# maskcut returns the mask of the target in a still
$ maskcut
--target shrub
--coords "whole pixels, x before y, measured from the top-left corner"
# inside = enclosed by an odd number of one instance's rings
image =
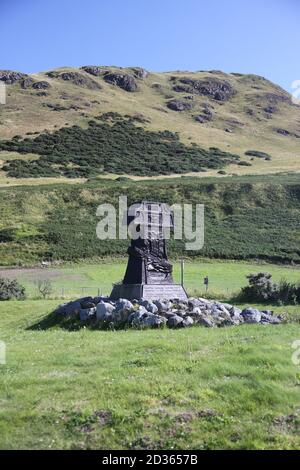
[[[11,299],[20,300],[25,300],[26,297],[25,292],[25,288],[19,284],[17,280],[12,280],[5,278],[0,277],[0,301],[13,300]]]
[[[252,301],[259,302],[272,301],[277,300],[278,290],[277,285],[272,282],[270,273],[248,274],[247,278],[249,282],[249,286],[242,288],[241,293],[241,298],[246,301]]]
[[[241,301],[263,302],[268,301],[279,301],[285,303],[295,303],[300,302],[300,285],[293,284],[284,279],[282,279],[278,285],[271,280],[272,276],[268,273],[248,274],[249,285],[241,289],[241,293],[239,297]]]
[[[181,142],[178,135],[167,130],[163,131],[150,131],[134,124],[131,118],[126,119],[115,113],[107,113],[94,120],[90,120],[86,130],[76,125],[59,129],[50,134],[45,132],[32,139],[0,141],[0,150],[18,152],[22,154],[33,153],[40,155],[39,159],[32,161],[15,160],[7,161],[2,169],[11,177],[46,177],[63,175],[67,177],[89,177],[97,174],[112,173],[154,176],[158,174],[185,173],[192,171],[198,171],[203,168],[220,169],[226,165],[239,162],[239,156],[216,148],[207,150],[197,145],[188,146]]]
[[[253,150],[249,150],[245,152],[245,155],[255,157],[267,159],[267,160],[271,160],[271,156],[268,154],[264,152]]]

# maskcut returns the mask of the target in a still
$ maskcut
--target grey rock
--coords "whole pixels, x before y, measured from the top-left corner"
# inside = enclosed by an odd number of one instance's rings
[[[262,311],[261,314],[261,323],[264,324],[279,324],[282,322],[281,318],[278,317],[273,315],[273,312],[269,313]]]
[[[147,315],[145,314],[149,314],[148,313],[147,309],[143,306],[142,305],[140,306],[139,307],[137,311],[142,312],[140,313]]]
[[[88,304],[93,303],[93,298],[89,296],[88,297],[84,297],[77,300],[80,302],[82,308],[88,308]]]
[[[245,323],[259,323],[261,320],[261,313],[260,311],[256,309],[251,307],[246,307],[241,313],[241,315],[244,319]]]
[[[196,316],[202,315],[201,314],[201,308],[199,307],[194,307],[190,313],[191,314],[195,315]]]
[[[206,327],[210,327],[208,328],[214,327],[214,324],[211,318],[204,316],[203,316],[199,318],[198,323]]]
[[[20,72],[17,72],[9,70],[0,70],[0,80],[5,82],[7,84],[13,84],[22,80],[28,78],[28,75]]]
[[[140,324],[141,319],[146,315],[146,313],[142,311],[138,310],[137,311],[131,312],[129,316],[128,317],[128,323],[135,325]]]
[[[144,306],[148,312],[155,313],[158,311],[158,308],[155,303],[147,300],[141,300],[140,305]]]
[[[86,321],[90,319],[96,315],[96,307],[92,307],[94,308],[81,309],[80,312],[80,320],[82,321]]]
[[[195,307],[199,307],[203,305],[203,302],[201,300],[194,298],[189,298],[188,301],[188,305],[191,309]]]
[[[69,81],[78,86],[84,87],[90,89],[101,89],[101,88],[100,84],[96,82],[91,78],[80,73],[71,71],[72,72],[67,72],[49,71],[51,72],[47,72],[47,76],[51,78],[60,79],[64,81]]]
[[[102,321],[110,321],[112,318],[112,314],[114,310],[114,306],[111,304],[106,302],[102,302],[101,300],[101,302],[97,304],[96,312],[97,320]]]
[[[33,83],[32,88],[37,89],[46,89],[50,87],[50,86],[49,82],[45,81],[38,81],[40,82]]]
[[[172,305],[170,301],[156,300],[153,301],[153,302],[157,307],[159,312],[166,311],[167,311],[171,308],[171,304]]]
[[[33,86],[34,80],[30,77],[28,77],[21,81],[21,87],[24,89],[26,89],[30,87],[31,86]]]
[[[164,318],[158,315],[152,314],[149,315],[143,318],[142,322],[143,326],[155,328],[153,327],[160,327],[165,325],[167,320]]]
[[[183,320],[182,325],[185,327],[189,327],[193,325],[194,323],[194,321],[192,317],[190,316],[185,316],[185,318]]]
[[[222,80],[217,78],[212,77],[199,80],[187,77],[183,77],[178,80],[181,85],[177,85],[177,89],[173,88],[175,92],[176,91],[199,94],[210,97],[218,101],[226,101],[230,99],[235,93],[233,86],[226,80]]]
[[[71,302],[65,305],[65,314],[68,316],[74,316],[79,315],[81,308],[81,304],[79,300]]]
[[[81,305],[82,309],[86,309],[96,307],[96,304],[94,302],[90,301],[84,301],[86,302],[81,302]]]
[[[100,302],[102,301],[105,302],[112,303],[114,302],[110,301],[109,297],[105,296],[97,296],[93,298],[92,302],[96,305]]]
[[[115,305],[116,312],[117,311],[125,309],[133,309],[133,305],[129,300],[125,299],[118,299],[118,300]]]
[[[118,323],[124,323],[128,321],[128,319],[132,312],[132,309],[128,308],[124,308],[120,310],[114,310],[112,314],[113,320],[114,321]]]
[[[135,76],[140,79],[144,79],[148,77],[149,73],[146,69],[140,67],[136,67],[132,69],[134,70],[133,71]]]
[[[190,102],[182,100],[174,99],[175,100],[170,100],[167,104],[168,108],[175,111],[182,111],[189,110],[193,108],[194,104]]]
[[[99,66],[82,66],[81,69],[90,74],[94,76],[100,76],[103,71]]]
[[[106,82],[119,87],[129,92],[135,92],[137,89],[137,84],[135,79],[132,75],[128,74],[110,73],[106,73],[108,74],[104,74],[104,79]]]
[[[239,318],[240,316],[242,312],[243,311],[239,308],[232,306],[230,310],[229,311],[230,314],[232,318],[240,319]]]
[[[173,315],[168,318],[167,325],[171,328],[175,328],[181,326],[182,322],[183,322],[183,318],[177,315]]]

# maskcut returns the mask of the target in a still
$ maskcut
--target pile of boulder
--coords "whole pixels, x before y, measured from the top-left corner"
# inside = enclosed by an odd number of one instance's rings
[[[59,306],[55,313],[61,318],[74,319],[86,324],[98,325],[99,329],[130,327],[141,329],[146,328],[158,328],[166,326],[172,328],[189,327],[195,325],[201,325],[207,327],[237,326],[245,323],[275,324],[283,322],[283,317],[274,315],[272,311],[268,310],[261,311],[252,307],[241,309],[229,304],[212,301],[202,298],[190,298],[186,300],[134,300],[120,299],[113,301],[106,297],[85,297]]]

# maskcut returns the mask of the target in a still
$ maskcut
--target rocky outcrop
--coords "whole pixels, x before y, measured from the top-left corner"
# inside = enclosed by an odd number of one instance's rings
[[[32,84],[32,88],[40,90],[41,89],[46,89],[50,87],[50,86],[49,82],[45,81],[39,81],[37,82],[36,82]]]
[[[144,79],[148,77],[149,73],[146,69],[140,67],[136,67],[132,69],[135,77],[136,77],[140,79]]]
[[[167,102],[167,104],[168,108],[174,111],[182,111],[189,110],[193,108],[194,104],[189,101],[185,100],[174,99]]]
[[[34,80],[30,77],[28,77],[26,78],[19,83],[21,83],[21,87],[24,89],[26,89],[32,86],[33,86]]]
[[[166,326],[170,328],[184,328],[198,325],[210,328],[215,327],[237,326],[244,324],[269,324],[275,325],[282,322],[283,317],[274,315],[272,311],[266,310],[261,311],[252,307],[241,309],[230,304],[213,301],[202,298],[190,298],[186,301],[180,300],[156,300],[152,301],[146,300],[134,300],[120,299],[113,301],[106,297],[87,297],[59,306],[55,312],[58,321],[80,321],[85,325],[96,326],[100,329],[129,327],[141,329],[148,328],[160,328]]]
[[[293,137],[300,138],[300,135],[296,134],[298,133],[291,132],[287,130],[282,128],[277,128],[279,129],[275,129],[278,134],[285,136],[289,136]]]
[[[119,87],[129,92],[135,92],[137,89],[137,84],[135,79],[133,75],[128,74],[112,73],[105,73],[104,76],[104,80],[108,83]]]
[[[195,121],[202,123],[204,123],[212,120],[213,118],[213,113],[209,105],[205,104],[202,111],[202,114],[201,114],[194,116]]]
[[[18,72],[7,70],[0,70],[0,80],[5,82],[7,84],[13,84],[17,82],[19,82],[28,78],[29,78],[28,75],[20,72]]]
[[[235,93],[233,86],[227,81],[212,77],[199,80],[187,77],[177,78],[177,84],[173,86],[173,90],[177,92],[194,93],[210,97],[218,101],[226,101],[230,99]]]
[[[82,66],[81,69],[90,74],[94,76],[99,76],[103,73],[103,69],[100,68],[102,67],[96,66]]]
[[[60,79],[65,81],[69,81],[78,86],[85,87],[91,89],[101,89],[101,86],[96,82],[90,78],[81,74],[77,72],[65,72],[51,71],[46,74],[51,78],[53,78]]]

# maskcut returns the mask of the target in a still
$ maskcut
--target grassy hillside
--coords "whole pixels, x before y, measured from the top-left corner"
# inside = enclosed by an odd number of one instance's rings
[[[1,340],[7,343],[7,365],[0,365],[0,449],[240,449],[299,449],[299,367],[292,363],[292,344],[299,336],[299,324],[293,323],[276,326],[245,325],[236,328],[210,329],[198,327],[179,330],[119,331],[94,331],[83,329],[71,333],[60,329],[36,330],[30,328],[54,308],[58,301],[27,301],[23,302],[1,302],[0,322]]]
[[[31,139],[40,134],[51,134],[61,128],[69,128],[75,125],[85,130],[90,120],[104,113],[112,112],[131,117],[142,129],[155,133],[169,131],[178,134],[178,142],[183,145],[187,153],[198,147],[204,155],[212,147],[240,156],[241,160],[252,166],[231,165],[228,159],[226,170],[229,174],[268,173],[286,171],[299,171],[299,128],[300,108],[291,102],[289,94],[276,85],[265,79],[254,75],[226,74],[218,71],[150,73],[137,68],[122,69],[114,67],[86,67],[81,69],[64,68],[28,76],[0,71],[0,79],[7,83],[7,104],[1,106],[0,137],[1,141],[18,137]],[[191,166],[185,154],[181,160],[187,160],[181,167],[165,166],[163,173],[173,173],[178,170],[185,173],[197,173],[207,166],[210,170],[202,175],[217,175],[218,168],[205,165],[202,158]],[[1,151],[0,156],[0,166],[16,158],[21,159],[16,145],[17,153],[11,149]],[[40,153],[21,154],[22,159],[29,162],[24,168],[35,167]],[[94,173],[114,172],[114,168],[106,167],[99,160],[97,165],[92,165]],[[0,184],[15,183],[12,175],[2,170],[0,174]],[[136,152],[140,151],[140,157],[143,162],[143,149],[136,148]],[[155,155],[157,149],[152,142],[151,151]],[[124,168],[130,173],[137,173],[131,168]],[[259,156],[262,152],[267,154],[267,158]],[[84,138],[84,134],[79,133],[77,137]],[[53,152],[52,158],[60,156]],[[151,172],[160,173],[160,168]],[[75,176],[71,171],[67,176]]]
[[[119,195],[127,195],[129,204],[141,199],[166,201],[171,204],[185,202],[205,204],[205,246],[200,252],[186,252],[182,241],[169,241],[169,255],[175,257],[179,255],[232,259],[263,259],[278,262],[300,262],[299,242],[300,212],[299,206],[300,192],[298,176],[277,178],[252,178],[210,179],[186,178],[151,181],[124,181],[96,180],[80,185],[67,185],[24,187],[18,187],[0,190],[0,265],[36,264],[43,259],[72,261],[119,255],[123,256],[128,245],[127,241],[98,240],[96,236],[96,227],[99,220],[96,216],[96,207],[103,202],[117,204]]]

